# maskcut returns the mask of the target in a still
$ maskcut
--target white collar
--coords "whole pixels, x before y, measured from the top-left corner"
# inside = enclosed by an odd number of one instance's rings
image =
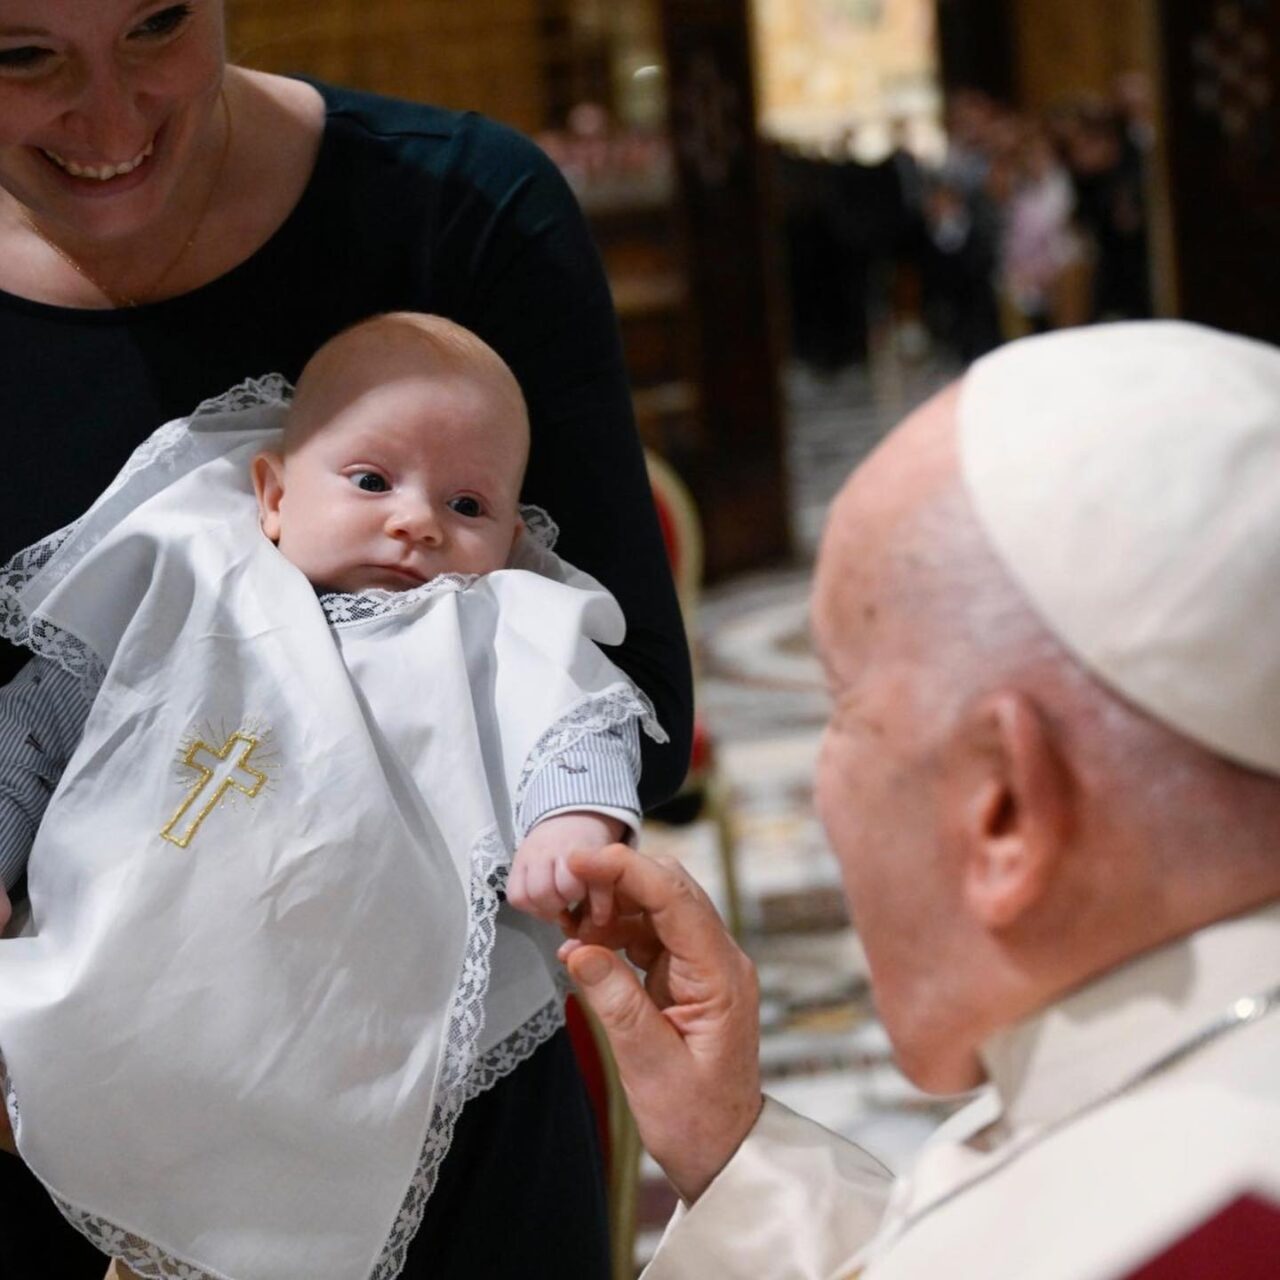
[[[1280,981],[1280,904],[1279,900],[1244,915],[1221,921],[1152,951],[1095,980],[1034,1015],[994,1035],[983,1047],[982,1059],[1000,1102],[1005,1132],[1047,1126],[1092,1103],[1154,1063],[1241,998],[1250,996]]]

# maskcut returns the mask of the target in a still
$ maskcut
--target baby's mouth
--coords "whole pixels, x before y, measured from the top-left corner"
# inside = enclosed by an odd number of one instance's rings
[[[69,159],[45,148],[40,148],[42,154],[54,164],[72,177],[106,182],[118,177],[131,173],[147,160],[154,152],[155,142],[154,137],[134,158],[119,164],[85,165]]]
[[[427,578],[420,572],[405,565],[398,564],[381,566],[382,571],[395,579],[402,581],[407,585],[421,585]]]

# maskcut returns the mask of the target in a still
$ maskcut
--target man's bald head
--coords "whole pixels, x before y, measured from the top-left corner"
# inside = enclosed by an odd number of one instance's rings
[[[819,776],[819,800],[872,967],[877,996],[904,1066],[920,1083],[946,1089],[967,1084],[976,1048],[992,1031],[1138,950],[1280,893],[1280,863],[1273,840],[1280,814],[1280,782],[1225,761],[1153,719],[1101,684],[1050,632],[991,548],[962,480],[957,443],[958,385],[909,418],[849,481],[833,507],[819,562],[814,607],[815,633],[832,682],[835,706]]]

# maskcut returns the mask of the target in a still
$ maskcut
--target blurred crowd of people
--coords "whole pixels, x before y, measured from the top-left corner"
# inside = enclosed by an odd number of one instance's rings
[[[907,145],[905,128],[895,129],[892,152],[875,165],[856,160],[856,138],[845,136],[834,159],[779,152],[778,172],[791,284],[793,350],[802,360],[829,369],[864,357],[875,327],[895,320],[969,361],[1015,335],[1106,319],[1150,316],[1147,178],[1154,133],[1145,78],[1134,72],[1119,79],[1110,98],[1081,97],[1037,116],[1014,110],[975,90],[960,90],[948,100],[946,150],[939,163],[923,162]]]

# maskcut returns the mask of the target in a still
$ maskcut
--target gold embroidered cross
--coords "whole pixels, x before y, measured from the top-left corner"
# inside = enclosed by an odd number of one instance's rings
[[[267,783],[267,774],[251,767],[250,758],[261,742],[259,738],[242,732],[237,732],[230,735],[219,751],[198,739],[192,743],[183,756],[183,763],[200,774],[181,805],[160,834],[165,839],[184,849],[188,847],[201,824],[231,788],[251,799],[255,798]],[[207,792],[207,797],[198,812],[181,834],[173,834],[189,811]],[[244,747],[238,756],[232,757],[237,744]],[[241,780],[241,776],[252,780],[252,786]],[[201,757],[210,761],[208,765],[201,762]]]

